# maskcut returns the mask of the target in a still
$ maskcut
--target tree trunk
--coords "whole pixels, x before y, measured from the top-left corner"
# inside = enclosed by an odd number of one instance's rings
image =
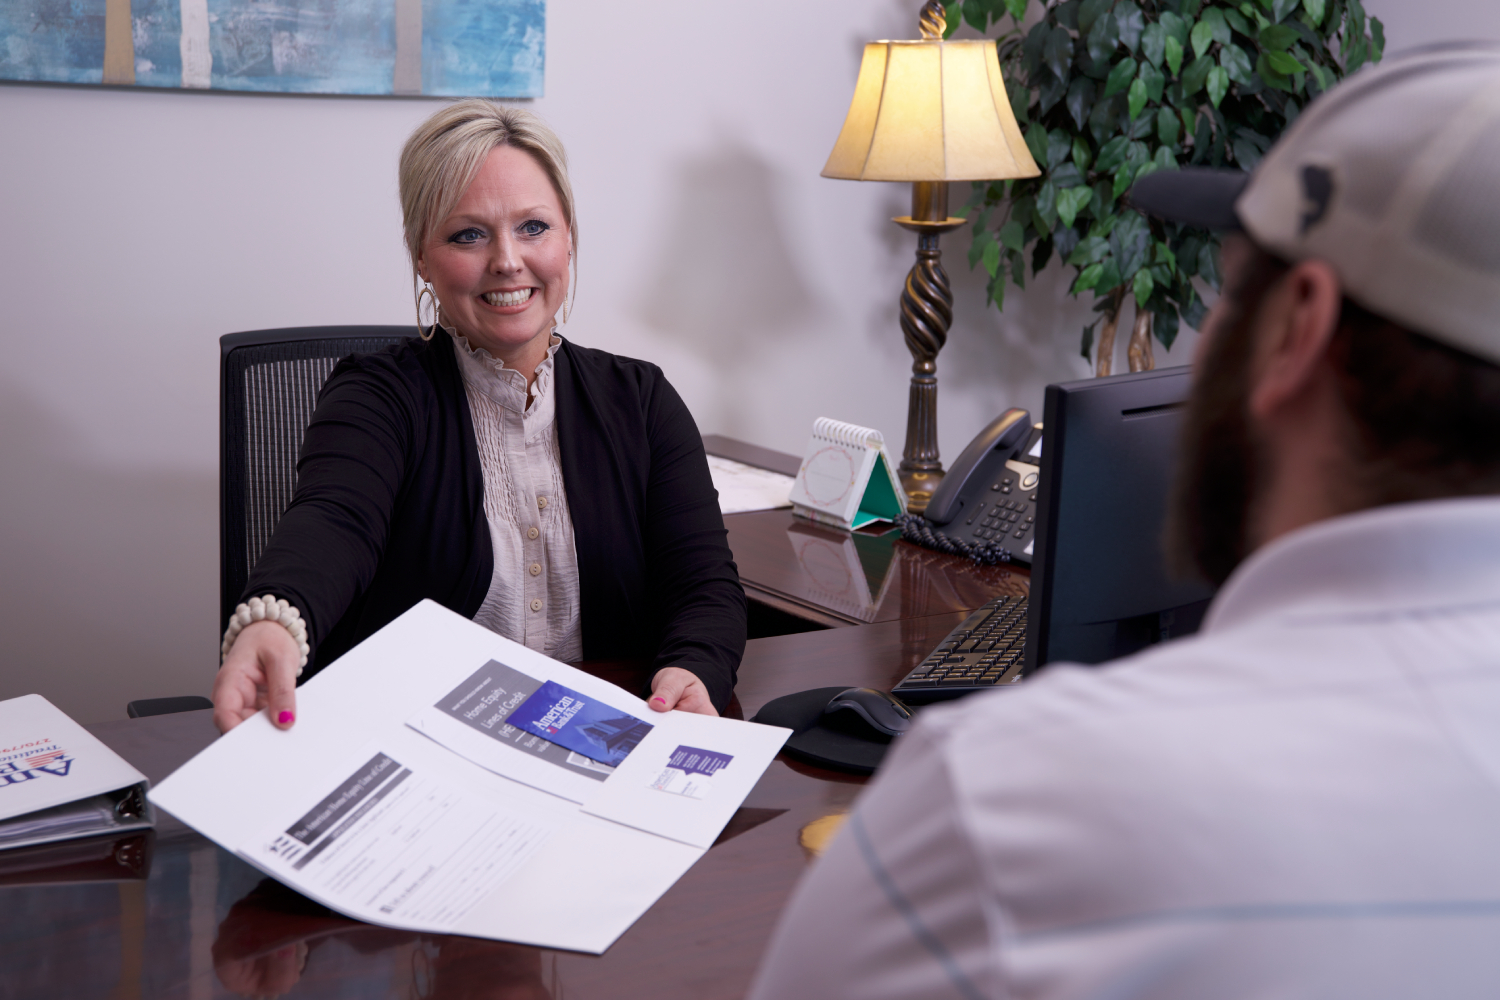
[[[1101,378],[1112,374],[1112,364],[1116,334],[1125,291],[1123,285],[1113,293],[1111,306],[1103,321],[1097,347],[1096,364],[1096,375]]]
[[[1130,372],[1150,371],[1154,369],[1154,358],[1152,340],[1153,313],[1138,306],[1132,333],[1127,350]]]

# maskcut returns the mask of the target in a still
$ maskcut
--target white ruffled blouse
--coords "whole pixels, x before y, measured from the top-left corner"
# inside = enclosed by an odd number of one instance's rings
[[[562,340],[553,334],[545,360],[537,367],[529,402],[525,376],[481,349],[475,350],[453,328],[446,328],[453,339],[471,412],[484,480],[484,506],[494,554],[494,568],[489,590],[474,620],[489,629],[563,662],[582,660],[577,556],[560,463],[560,453],[555,419],[554,356]]]

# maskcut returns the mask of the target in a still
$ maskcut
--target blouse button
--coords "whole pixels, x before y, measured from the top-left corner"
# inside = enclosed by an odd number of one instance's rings
[[[532,576],[537,576],[541,573],[542,569],[541,565],[538,563],[534,563],[529,567],[529,571]]]
[[[537,539],[539,535],[539,529],[534,526],[528,529],[527,534],[527,538],[531,540]]]
[[[539,496],[537,499],[539,509],[545,509],[547,505],[547,498],[544,496]]]
[[[530,604],[530,607],[533,612],[537,612],[541,610],[542,606],[542,601],[539,599],[533,599]]]

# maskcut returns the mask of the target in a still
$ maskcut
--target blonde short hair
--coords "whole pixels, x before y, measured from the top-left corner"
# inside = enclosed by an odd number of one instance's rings
[[[415,281],[422,246],[434,227],[452,211],[474,179],[488,154],[498,146],[511,146],[529,153],[547,174],[559,199],[576,252],[577,236],[573,194],[567,171],[566,154],[561,140],[543,120],[531,112],[476,98],[454,102],[431,116],[414,131],[403,148],[399,166],[399,190],[402,207],[405,242],[410,255]]]

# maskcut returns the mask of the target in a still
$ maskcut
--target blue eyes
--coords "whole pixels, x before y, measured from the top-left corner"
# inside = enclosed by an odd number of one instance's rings
[[[486,238],[486,232],[476,227],[469,227],[452,234],[448,239],[449,243],[461,245],[475,245]],[[520,224],[517,228],[517,234],[528,237],[539,237],[550,231],[552,227],[541,220],[531,219]]]

